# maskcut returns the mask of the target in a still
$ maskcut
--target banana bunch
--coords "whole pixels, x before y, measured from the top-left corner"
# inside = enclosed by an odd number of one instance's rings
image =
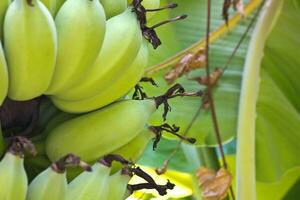
[[[160,42],[154,30],[161,24],[151,27],[147,27],[148,12],[159,11],[160,0],[135,0],[131,2],[126,0],[17,0],[13,1],[5,0],[0,2],[0,25],[3,30],[4,53],[0,51],[0,69],[1,83],[0,104],[7,95],[11,99],[18,101],[28,101],[44,94],[49,96],[57,107],[65,112],[76,113],[83,113],[96,110],[120,99],[128,93],[140,80],[148,63],[149,52],[148,47],[149,41],[156,49]],[[19,31],[15,31],[15,27],[20,27]],[[168,20],[172,22],[177,20]]]
[[[0,127],[0,153],[7,151],[0,163],[0,200],[23,200],[52,199],[62,200],[66,199],[113,200],[124,199],[134,191],[144,188],[156,189],[163,196],[167,189],[171,189],[173,185],[159,186],[150,177],[131,163],[139,159],[153,137],[155,147],[163,131],[169,128],[154,128],[147,124],[150,116],[162,105],[164,106],[163,118],[165,120],[169,107],[167,100],[176,96],[184,95],[183,88],[176,85],[160,97],[144,98],[141,93],[141,99],[123,99],[140,81],[148,64],[149,54],[149,42],[156,49],[161,43],[154,29],[164,24],[185,18],[181,16],[150,27],[147,23],[154,11],[177,7],[173,4],[159,9],[160,0],[0,0],[0,121],[3,127]],[[127,187],[129,180],[135,174],[145,179],[146,183]],[[35,156],[24,154],[26,150]],[[23,106],[14,108],[13,104]],[[29,107],[33,101],[35,106]],[[31,142],[24,137],[30,138]],[[84,163],[81,158],[89,164]]]

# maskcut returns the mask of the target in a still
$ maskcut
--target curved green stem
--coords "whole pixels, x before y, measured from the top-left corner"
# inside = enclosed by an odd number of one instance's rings
[[[270,0],[266,2],[253,33],[245,63],[241,92],[239,109],[238,130],[237,136],[238,140],[237,147],[237,164],[236,162],[237,170],[237,199],[242,200],[256,200],[256,176],[255,167],[256,169],[255,160],[255,132],[256,110],[256,106],[259,89],[260,73],[260,67],[263,56],[264,44],[277,18],[279,12],[282,7],[283,0]]]

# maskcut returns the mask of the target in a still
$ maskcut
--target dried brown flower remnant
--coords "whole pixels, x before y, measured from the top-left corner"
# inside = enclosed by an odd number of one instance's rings
[[[170,71],[166,73],[164,77],[168,84],[172,84],[176,79],[186,74],[195,69],[205,67],[206,60],[205,57],[205,49],[201,48],[196,52],[195,53],[191,52],[188,53],[184,56],[181,59]]]
[[[199,84],[209,86],[207,85],[215,86],[217,83],[223,72],[224,71],[220,68],[215,68],[213,72],[210,74],[209,81],[208,78],[205,74],[205,76],[196,77],[192,78],[187,78],[190,80],[194,80],[198,82]]]
[[[226,198],[229,189],[232,181],[232,177],[231,175],[226,169],[222,168],[217,172],[213,170],[206,168],[203,167],[198,170],[197,175],[197,176],[199,180],[199,186],[201,187],[202,191],[202,196],[204,200],[221,200]]]

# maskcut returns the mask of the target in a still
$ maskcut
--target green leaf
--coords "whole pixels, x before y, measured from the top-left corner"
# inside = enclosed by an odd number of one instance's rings
[[[228,142],[235,136],[236,130],[237,113],[240,90],[241,77],[243,68],[244,60],[250,35],[250,33],[239,49],[230,66],[220,81],[218,87],[216,87],[214,94],[216,104],[216,108],[219,120],[219,125],[221,130],[223,142]],[[219,40],[212,44],[211,49],[211,68],[223,67],[227,61],[239,40],[241,35],[246,29],[250,22],[251,17],[242,20],[237,27]],[[178,98],[170,101],[170,104],[173,109],[168,115],[167,122],[171,124],[174,123],[181,127],[181,134],[185,131],[198,109],[202,102],[200,98]],[[210,112],[205,110],[197,117],[196,122],[189,132],[188,136],[197,138],[197,145],[208,145],[215,146],[217,142],[215,136]],[[165,92],[170,87],[163,78],[164,74],[170,69],[164,69],[154,74],[153,77],[160,86],[157,88],[144,84],[145,90],[149,96],[156,96]],[[189,92],[197,91],[201,88],[205,88],[194,81],[187,80],[185,76],[177,80],[177,82],[183,85]],[[156,112],[149,122],[156,125],[162,123],[161,113],[162,109],[160,112]],[[192,77],[198,76],[205,73],[203,69],[198,69],[189,74]],[[218,18],[222,20],[218,12]]]
[[[283,8],[275,25],[265,45],[265,55],[262,62],[261,79],[260,90],[257,105],[257,110],[256,143],[257,179],[263,181],[271,181],[278,180],[282,174],[291,168],[300,166],[299,154],[300,144],[300,103],[299,98],[300,86],[299,82],[300,72],[300,60],[299,53],[300,39],[299,41],[300,28],[299,24],[300,18],[300,2],[296,0],[284,1]]]
[[[150,143],[141,159],[140,159],[138,163],[144,165],[154,168],[159,168],[163,166],[165,160],[169,157],[172,152],[177,146],[178,142],[176,141],[172,141],[165,139],[162,138],[158,146],[156,151],[153,151],[152,144],[153,143]],[[188,161],[185,156],[182,150],[180,148],[179,151],[176,153],[176,157],[170,161],[169,165],[169,169],[178,170],[178,171],[187,172],[191,172],[195,171],[196,167],[191,165],[182,165],[182,163],[187,163]]]
[[[238,197],[242,199],[246,197],[250,199],[254,199],[255,187],[254,175],[256,174],[256,180],[267,183],[277,182],[282,178],[289,171],[300,166],[298,152],[300,148],[300,131],[299,98],[300,85],[298,79],[300,71],[300,57],[296,52],[300,44],[298,37],[300,32],[299,20],[300,2],[294,0],[286,1],[276,0],[267,4],[259,22],[249,48],[244,74],[240,106],[238,136],[237,163]],[[248,196],[252,194],[252,198]]]

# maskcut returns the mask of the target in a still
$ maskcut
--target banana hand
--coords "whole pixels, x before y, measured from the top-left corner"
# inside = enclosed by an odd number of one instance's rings
[[[138,53],[142,43],[142,34],[140,30],[140,26],[136,18],[136,14],[132,12],[132,8],[130,6],[125,12],[108,20],[106,27],[107,28],[103,45],[101,50],[93,66],[86,66],[90,68],[88,73],[82,75],[81,79],[73,79],[78,82],[70,88],[58,94],[55,94],[55,97],[63,100],[72,101],[80,100],[95,96],[106,88],[110,84],[114,81],[132,64]]]
[[[131,88],[133,88],[142,77],[144,73],[144,69],[146,68],[148,61],[148,46],[147,42],[144,42],[140,49],[138,54],[131,66],[117,79],[112,81],[105,89],[95,96],[87,99],[76,101],[66,101],[53,97],[52,98],[53,103],[60,109],[66,112],[75,113],[79,113],[92,111],[107,105],[119,99],[125,95],[129,92]]]

